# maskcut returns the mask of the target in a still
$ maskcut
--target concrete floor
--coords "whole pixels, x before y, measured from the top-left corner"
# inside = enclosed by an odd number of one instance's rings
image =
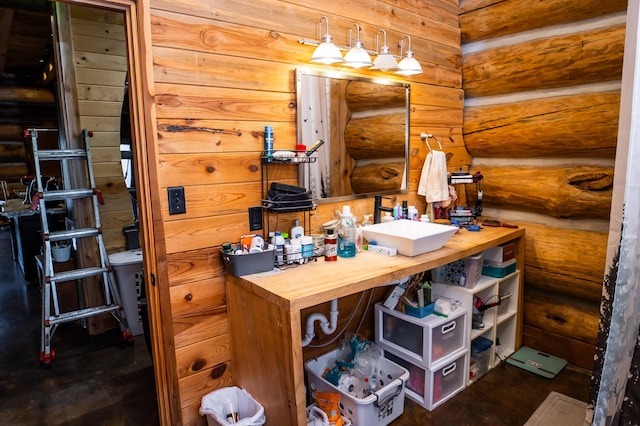
[[[91,337],[81,326],[72,323],[60,325],[51,340],[57,356],[51,367],[43,368],[39,361],[40,339],[40,294],[37,285],[26,284],[19,267],[12,261],[8,230],[0,230],[0,340],[4,345],[0,353],[0,424],[15,425],[158,425],[158,418],[153,367],[143,336],[138,336],[131,345],[123,344],[117,331]],[[554,380],[547,379],[506,364],[492,370],[476,383],[432,411],[428,411],[407,399],[403,415],[392,425],[397,426],[436,425],[522,426],[552,390],[583,401],[587,400],[590,372],[568,365]]]
[[[27,284],[17,264],[12,260],[9,230],[1,229],[0,234],[0,340],[3,346],[0,354],[0,425],[158,425],[158,418],[153,367],[143,336],[138,336],[132,344],[124,344],[118,330],[91,337],[81,326],[74,323],[61,324],[53,334],[52,345],[56,352],[56,359],[49,368],[42,367],[39,360],[41,312],[40,292],[37,285]]]

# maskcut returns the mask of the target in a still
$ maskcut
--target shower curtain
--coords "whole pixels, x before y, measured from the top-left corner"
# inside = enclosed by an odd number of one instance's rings
[[[317,158],[314,163],[307,164],[308,168],[306,173],[303,165],[299,168],[299,185],[311,190],[312,198],[319,199],[331,196],[330,163],[331,142],[330,137],[330,97],[329,78],[309,76],[303,76],[306,80],[302,87],[301,105],[298,110],[301,115],[302,121],[301,132],[302,142],[309,149],[319,138],[326,143],[312,155]]]
[[[640,107],[640,65],[638,24],[640,12],[639,2],[628,2],[627,21],[621,96],[620,116],[614,180],[606,270],[600,313],[600,323],[586,420],[593,425],[637,425],[640,418],[638,387],[638,364],[640,353],[638,342],[640,326],[640,286],[638,282],[640,270]]]

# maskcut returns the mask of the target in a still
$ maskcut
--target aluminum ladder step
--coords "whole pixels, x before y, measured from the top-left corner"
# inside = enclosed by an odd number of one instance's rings
[[[104,305],[102,306],[92,307],[79,310],[62,313],[57,316],[50,316],[49,321],[51,325],[55,325],[61,323],[67,322],[89,317],[103,313],[106,313],[119,310],[121,306],[115,305]]]
[[[65,240],[75,238],[83,238],[92,237],[97,235],[102,231],[97,228],[80,228],[72,230],[54,231],[49,233],[48,238],[52,242]]]
[[[82,149],[66,149],[62,150],[38,150],[38,156],[40,160],[53,160],[76,159],[83,159],[87,157],[86,151]]]
[[[101,275],[106,272],[108,272],[107,268],[97,267],[90,267],[86,268],[76,269],[57,273],[54,275],[49,277],[50,281],[58,283],[63,282]]]
[[[61,201],[59,200],[78,199],[92,197],[95,192],[93,189],[87,188],[80,188],[82,189],[59,190],[55,190],[47,191],[42,193],[42,198],[46,201],[50,200]]]

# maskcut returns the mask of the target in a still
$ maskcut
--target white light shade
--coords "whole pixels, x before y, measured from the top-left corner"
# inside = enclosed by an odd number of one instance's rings
[[[398,65],[399,69],[395,73],[395,74],[407,76],[410,75],[416,75],[422,73],[422,69],[419,63],[413,56],[411,51],[407,51],[407,56],[404,57]]]
[[[383,53],[376,57],[373,63],[373,66],[369,69],[374,70],[378,70],[386,72],[391,71],[395,71],[399,69],[399,66],[395,58],[391,54],[387,53],[385,54]]]
[[[334,44],[330,41],[323,41],[315,50],[310,61],[315,63],[330,64],[340,63],[344,61],[342,54],[338,47]]]
[[[371,58],[367,51],[363,48],[362,43],[357,42],[355,46],[348,51],[344,58],[345,64],[343,65],[355,68],[370,67],[372,64]]]

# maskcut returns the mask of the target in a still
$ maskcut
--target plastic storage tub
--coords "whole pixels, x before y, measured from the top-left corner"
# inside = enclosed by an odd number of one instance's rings
[[[406,369],[383,357],[379,358],[377,368],[378,376],[383,383],[386,377],[386,383],[379,390],[365,398],[357,398],[342,391],[337,387],[325,380],[322,376],[326,368],[335,365],[335,361],[347,359],[348,350],[341,351],[337,349],[322,356],[310,360],[305,363],[305,368],[307,372],[311,397],[315,399],[316,391],[340,393],[341,397],[340,402],[341,414],[354,425],[363,425],[370,426],[387,425],[400,416],[404,410],[405,384],[409,377],[409,373]]]
[[[384,356],[392,361],[405,368],[409,371],[409,379],[406,385],[406,396],[428,410],[432,410],[446,401],[461,391],[465,389],[467,381],[467,350],[459,351],[430,368],[425,368],[411,363],[389,349],[384,349]]]
[[[471,289],[477,284],[483,272],[483,252],[436,268],[432,270],[432,281],[445,284],[455,285]]]
[[[250,253],[239,255],[234,254],[230,255],[223,253],[221,249],[221,254],[225,267],[226,272],[234,276],[240,276],[257,273],[270,271],[274,269],[275,263],[275,250],[269,250],[259,253]]]
[[[472,340],[471,345],[471,352],[470,373],[470,380],[475,381],[488,372],[490,364],[491,350],[490,352],[493,342],[485,337],[479,336]]]
[[[140,304],[140,299],[144,290],[143,267],[143,255],[141,249],[135,249],[126,251],[114,253],[109,255],[109,261],[113,268],[114,274],[123,305],[128,324],[134,336],[144,334]]]
[[[395,310],[391,310],[380,304],[375,305],[375,319],[376,341],[383,349],[390,348],[397,354],[401,354],[403,358],[424,366],[429,367],[458,350],[465,347],[467,326],[466,311],[462,309],[456,310],[447,318],[434,315],[430,315],[423,318],[419,318],[407,315]]]
[[[485,261],[482,268],[482,274],[493,277],[498,278],[502,278],[516,271],[517,262],[515,258],[505,262],[499,263],[489,261]]]

